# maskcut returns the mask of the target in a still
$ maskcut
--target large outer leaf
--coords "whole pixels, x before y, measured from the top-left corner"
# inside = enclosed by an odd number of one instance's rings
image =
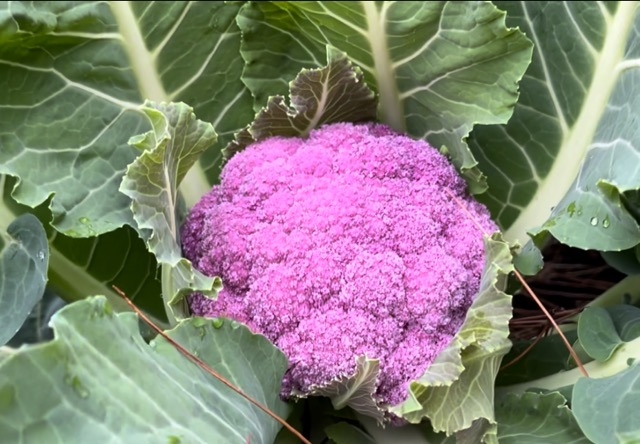
[[[36,304],[43,296],[47,279],[47,269],[49,258],[49,253],[46,235],[41,223],[34,215],[25,214],[12,221],[6,228],[6,235],[0,221],[0,247],[2,251],[0,258],[0,345],[4,345],[18,330]]]
[[[475,161],[462,140],[476,123],[507,122],[517,98],[517,82],[523,74],[531,55],[531,44],[519,31],[504,27],[504,14],[487,2],[252,2],[242,9],[237,21],[243,32],[242,54],[247,63],[242,77],[256,98],[255,108],[263,106],[269,94],[285,94],[287,84],[301,68],[322,66],[326,43],[346,53],[364,72],[366,81],[379,93],[379,115],[381,120],[398,130],[405,130],[413,136],[426,139],[437,148],[446,144],[456,165],[465,171],[475,167]],[[470,171],[471,185],[478,184],[478,171]]]
[[[542,443],[549,444],[589,444],[590,442],[581,431],[572,413],[566,405],[566,400],[560,393],[554,392],[549,394],[526,393],[520,395],[510,394],[496,403],[496,415],[498,422],[498,437],[501,444],[523,444],[527,443],[534,444]]]
[[[589,439],[598,444],[605,444],[617,442],[628,443],[637,442],[640,432],[640,423],[638,419],[638,405],[640,405],[640,367],[637,363],[629,368],[613,376],[599,379],[589,378],[582,378],[575,383],[572,400],[573,410],[579,425]]]
[[[52,342],[22,349],[0,363],[0,442],[15,443],[117,443],[121,442],[150,443],[197,443],[230,442],[272,443],[280,427],[278,423],[188,360],[161,337],[147,345],[139,334],[136,316],[130,313],[115,314],[104,298],[98,297],[78,302],[60,311],[52,320],[57,336]],[[285,356],[264,338],[233,322],[195,318],[184,322],[170,332],[171,336],[237,385],[281,416],[286,416],[288,408],[279,398],[280,381],[287,365]]]
[[[184,100],[196,109],[200,117],[212,122],[222,135],[221,146],[252,118],[251,99],[240,79],[243,62],[238,56],[239,38],[235,17],[239,5],[219,2],[6,2],[0,8],[0,111],[0,172],[16,176],[21,180],[13,194],[16,200],[32,207],[44,201],[55,192],[51,205],[56,229],[70,236],[93,236],[133,222],[127,197],[117,192],[125,167],[135,158],[136,151],[127,145],[128,138],[149,128],[146,118],[137,110],[145,98],[161,101]],[[210,187],[200,167],[185,185],[187,202],[193,202]],[[214,149],[203,167],[213,173],[215,160],[220,157]]]
[[[151,120],[153,129],[145,134],[132,139],[131,143],[144,151],[129,167],[119,190],[132,199],[132,212],[150,251],[154,253],[158,261],[164,265],[162,272],[164,298],[174,310],[174,314],[179,319],[188,315],[186,309],[178,309],[181,297],[190,292],[197,291],[215,297],[221,286],[220,279],[208,277],[194,269],[189,261],[182,257],[179,236],[180,223],[177,216],[178,186],[202,152],[216,141],[217,136],[211,125],[196,119],[193,109],[183,103],[157,104],[148,101],[142,109]]]
[[[526,231],[539,233],[547,231],[564,243],[586,249],[615,250],[630,248],[640,242],[640,227],[624,205],[624,195],[640,188],[640,134],[637,130],[637,114],[640,104],[638,89],[640,82],[640,19],[636,2],[498,2],[508,13],[508,22],[523,29],[536,45],[532,64],[520,84],[521,96],[513,117],[506,126],[478,127],[472,134],[470,145],[488,179],[489,193],[483,197],[506,232],[507,239],[527,240]]]
[[[406,401],[389,409],[411,422],[416,423],[428,417],[435,431],[445,431],[448,435],[471,427],[479,419],[495,422],[493,400],[494,381],[502,358],[508,351],[511,345],[508,336],[508,322],[511,316],[511,298],[502,291],[508,274],[512,269],[510,249],[497,234],[485,242],[486,253],[485,268],[479,293],[468,312],[465,322],[448,347],[441,352],[422,377],[410,384],[410,394]],[[491,428],[487,422],[487,432]]]

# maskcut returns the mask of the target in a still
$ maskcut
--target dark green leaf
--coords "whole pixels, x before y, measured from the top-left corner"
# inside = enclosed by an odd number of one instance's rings
[[[0,172],[19,177],[21,181],[13,193],[14,199],[32,208],[54,195],[51,204],[55,229],[72,237],[87,237],[110,231],[125,224],[135,225],[129,208],[130,200],[117,191],[125,169],[138,153],[126,144],[128,139],[149,129],[148,121],[138,109],[145,98],[157,101],[185,101],[195,108],[201,117],[211,121],[222,135],[219,148],[248,123],[253,115],[251,97],[240,78],[244,63],[239,55],[240,35],[235,20],[240,4],[221,2],[5,2],[0,7],[0,90],[4,92],[0,101]],[[184,186],[187,201],[192,204],[210,187],[204,171],[212,178],[217,175],[221,154],[218,148],[209,152],[202,166],[195,169]]]
[[[622,371],[615,375],[603,378],[582,378],[576,382],[573,393],[572,408],[577,421],[585,435],[596,444],[622,443],[637,443],[640,436],[640,421],[638,421],[638,406],[640,406],[640,365],[636,364]]]
[[[0,242],[2,242],[2,254],[0,258],[0,345],[5,344],[16,333],[38,301],[42,298],[47,280],[47,270],[49,259],[49,252],[46,234],[39,220],[31,214],[23,214],[8,225],[6,235],[0,232]]]
[[[520,98],[512,118],[507,125],[478,127],[472,133],[469,144],[488,180],[489,192],[479,198],[487,203],[510,241],[518,239],[522,243],[528,240],[527,231],[541,237],[548,232],[563,243],[580,248],[617,251],[633,247],[640,242],[640,228],[625,202],[625,195],[639,189],[640,135],[637,130],[640,95],[636,94],[640,80],[640,69],[635,62],[640,55],[640,19],[637,2],[497,2],[497,6],[507,11],[509,24],[519,26],[535,44],[532,63],[520,85]]]
[[[473,184],[481,188],[479,172],[474,168],[476,163],[463,140],[475,124],[504,123],[510,117],[518,95],[517,84],[530,60],[532,45],[517,29],[507,29],[504,24],[504,14],[488,2],[252,2],[244,6],[238,18],[238,23],[243,33],[241,52],[247,63],[243,79],[256,98],[258,108],[274,93],[285,94],[287,84],[302,68],[317,67],[323,65],[325,46],[330,45],[345,53],[363,70],[366,82],[379,94],[378,114],[381,121],[396,129],[427,140],[438,148],[446,145],[456,165],[466,171]]]
[[[56,333],[55,341],[21,349],[0,363],[0,443],[95,443],[118,442],[152,443],[183,442],[196,443],[231,442],[272,443],[280,427],[277,422],[186,358],[164,339],[159,338],[147,344],[139,334],[137,317],[130,313],[115,314],[105,298],[98,297],[84,300],[65,307],[54,316],[52,323]],[[279,399],[280,382],[287,365],[285,356],[263,337],[232,321],[191,318],[169,333],[172,337],[246,392],[281,416],[287,416],[288,406]]]
[[[333,424],[325,428],[326,433],[328,438],[332,440],[336,444],[351,444],[355,443],[370,444],[375,444],[376,442],[372,437],[359,428],[345,422],[338,422],[340,423]]]
[[[536,379],[556,373],[567,369],[567,361],[569,358],[569,353],[566,346],[559,335],[550,335],[542,338],[530,349],[522,356],[526,349],[531,345],[531,341],[519,341],[514,343],[512,349],[505,357],[502,362],[503,366],[509,365],[498,373],[498,378],[496,382],[498,386],[515,384]],[[577,331],[569,331],[565,333],[570,342],[574,342],[577,336]],[[518,361],[512,362],[519,357]]]

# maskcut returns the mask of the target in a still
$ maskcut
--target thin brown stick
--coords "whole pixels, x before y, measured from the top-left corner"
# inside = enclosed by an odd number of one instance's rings
[[[561,337],[574,361],[575,361],[581,372],[585,377],[589,377],[589,376],[580,359],[562,331],[561,330],[555,320],[525,280],[518,270],[514,268],[514,273],[517,278],[546,316],[552,324],[556,331]],[[483,234],[488,237],[489,235],[464,205],[449,189],[444,189],[449,195],[460,207],[474,224],[478,227]]]
[[[219,380],[235,392],[259,408],[286,428],[305,444],[312,444],[303,435],[267,407],[261,403],[245,393],[212,368],[202,360],[194,355],[181,345],[170,337],[152,321],[128,298],[124,292],[114,285],[112,287],[143,320],[160,335],[164,338],[189,359],[210,374]]]

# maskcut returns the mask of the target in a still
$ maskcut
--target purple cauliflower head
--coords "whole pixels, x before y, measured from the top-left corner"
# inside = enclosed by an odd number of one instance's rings
[[[484,259],[483,234],[446,190],[461,201],[488,232],[497,230],[486,209],[465,193],[466,185],[446,158],[424,141],[414,140],[379,124],[334,123],[315,130],[306,138],[273,137],[253,144],[231,158],[222,171],[221,181],[193,208],[181,231],[184,254],[204,274],[223,277],[224,288],[216,301],[196,294],[189,299],[193,313],[202,316],[227,316],[245,323],[253,330],[269,337],[289,358],[289,367],[283,381],[282,395],[304,394],[354,372],[359,355],[379,359],[380,370],[374,395],[381,405],[396,405],[405,400],[409,382],[418,378],[458,331],[479,288]]]

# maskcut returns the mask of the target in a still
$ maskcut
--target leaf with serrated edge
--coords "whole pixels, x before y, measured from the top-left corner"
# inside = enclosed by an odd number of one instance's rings
[[[637,110],[640,106],[640,96],[637,92],[640,81],[640,16],[637,2],[496,2],[508,12],[508,24],[519,26],[536,44],[532,64],[520,84],[520,99],[507,126],[477,127],[468,142],[488,178],[489,192],[480,197],[490,208],[503,229],[507,240],[528,241],[527,231],[536,236],[536,241],[547,232],[563,243],[580,248],[617,251],[630,248],[640,243],[640,227],[623,203],[623,194],[640,189],[640,135],[637,130]]]
[[[0,345],[4,344],[16,333],[38,301],[42,298],[46,286],[49,255],[48,245],[46,235],[41,223],[36,217],[30,214],[23,214],[8,225],[6,235],[0,232],[0,245],[4,244],[0,258]]]
[[[519,30],[506,28],[504,22],[505,14],[487,2],[251,2],[242,7],[237,21],[243,33],[241,52],[247,63],[242,78],[256,98],[256,104],[264,103],[267,96],[276,93],[284,94],[287,82],[303,67],[321,66],[326,44],[346,53],[363,71],[365,79],[379,95],[379,119],[395,129],[425,140],[439,148],[445,144],[456,165],[466,172],[473,190],[482,189],[481,179],[474,159],[463,140],[475,124],[505,123],[510,117],[518,96],[517,85],[531,58],[532,44]]]
[[[428,417],[435,431],[445,431],[448,435],[472,427],[475,420],[483,418],[495,424],[493,400],[495,378],[502,358],[510,349],[508,324],[511,314],[511,297],[502,291],[508,275],[513,269],[510,250],[499,234],[485,240],[486,260],[479,293],[468,311],[465,322],[448,347],[443,350],[420,378],[411,382],[409,397],[402,403],[388,410],[415,424]]]
[[[197,161],[200,154],[216,141],[216,135],[211,124],[197,120],[191,108],[183,103],[158,104],[148,101],[142,109],[149,117],[154,130],[132,139],[131,143],[144,151],[128,168],[119,190],[132,199],[131,207],[134,217],[150,251],[154,253],[159,263],[168,265],[170,269],[163,269],[163,292],[169,292],[165,295],[177,318],[187,316],[181,306],[182,296],[195,290],[214,298],[221,287],[220,279],[207,277],[193,268],[188,260],[182,257],[179,239],[179,227],[176,212],[178,186],[191,166]]]
[[[280,427],[279,423],[182,355],[173,345],[160,336],[148,345],[139,334],[137,317],[131,313],[115,314],[104,297],[94,297],[69,305],[57,313],[52,321],[57,337],[51,342],[21,349],[0,363],[0,442],[13,443],[133,442],[142,443],[188,442],[193,443],[232,442],[272,443]],[[229,320],[190,318],[167,333],[244,391],[282,417],[287,417],[289,407],[279,399],[281,379],[288,364],[284,355],[263,336],[254,334],[244,326]]]
[[[496,417],[498,421],[498,438],[500,443],[513,444],[530,444],[547,443],[570,444],[586,444],[590,443],[580,429],[571,411],[566,404],[566,400],[558,391],[546,394],[524,393],[519,395],[511,393],[496,402]]]
[[[229,157],[250,143],[273,136],[306,137],[313,129],[325,124],[339,122],[361,122],[375,119],[376,100],[373,92],[367,85],[359,68],[355,67],[345,55],[328,47],[327,52],[328,65],[319,69],[303,69],[290,84],[290,97],[291,107],[287,106],[282,96],[270,97],[267,104],[257,115],[254,121],[246,130],[239,133],[234,141],[224,149],[225,157]]]
[[[640,400],[640,366],[637,363],[615,375],[603,378],[580,378],[575,384],[572,397],[572,409],[577,421],[587,438],[596,443],[626,442],[630,443],[635,441],[622,438],[640,437],[640,423],[637,419]]]

